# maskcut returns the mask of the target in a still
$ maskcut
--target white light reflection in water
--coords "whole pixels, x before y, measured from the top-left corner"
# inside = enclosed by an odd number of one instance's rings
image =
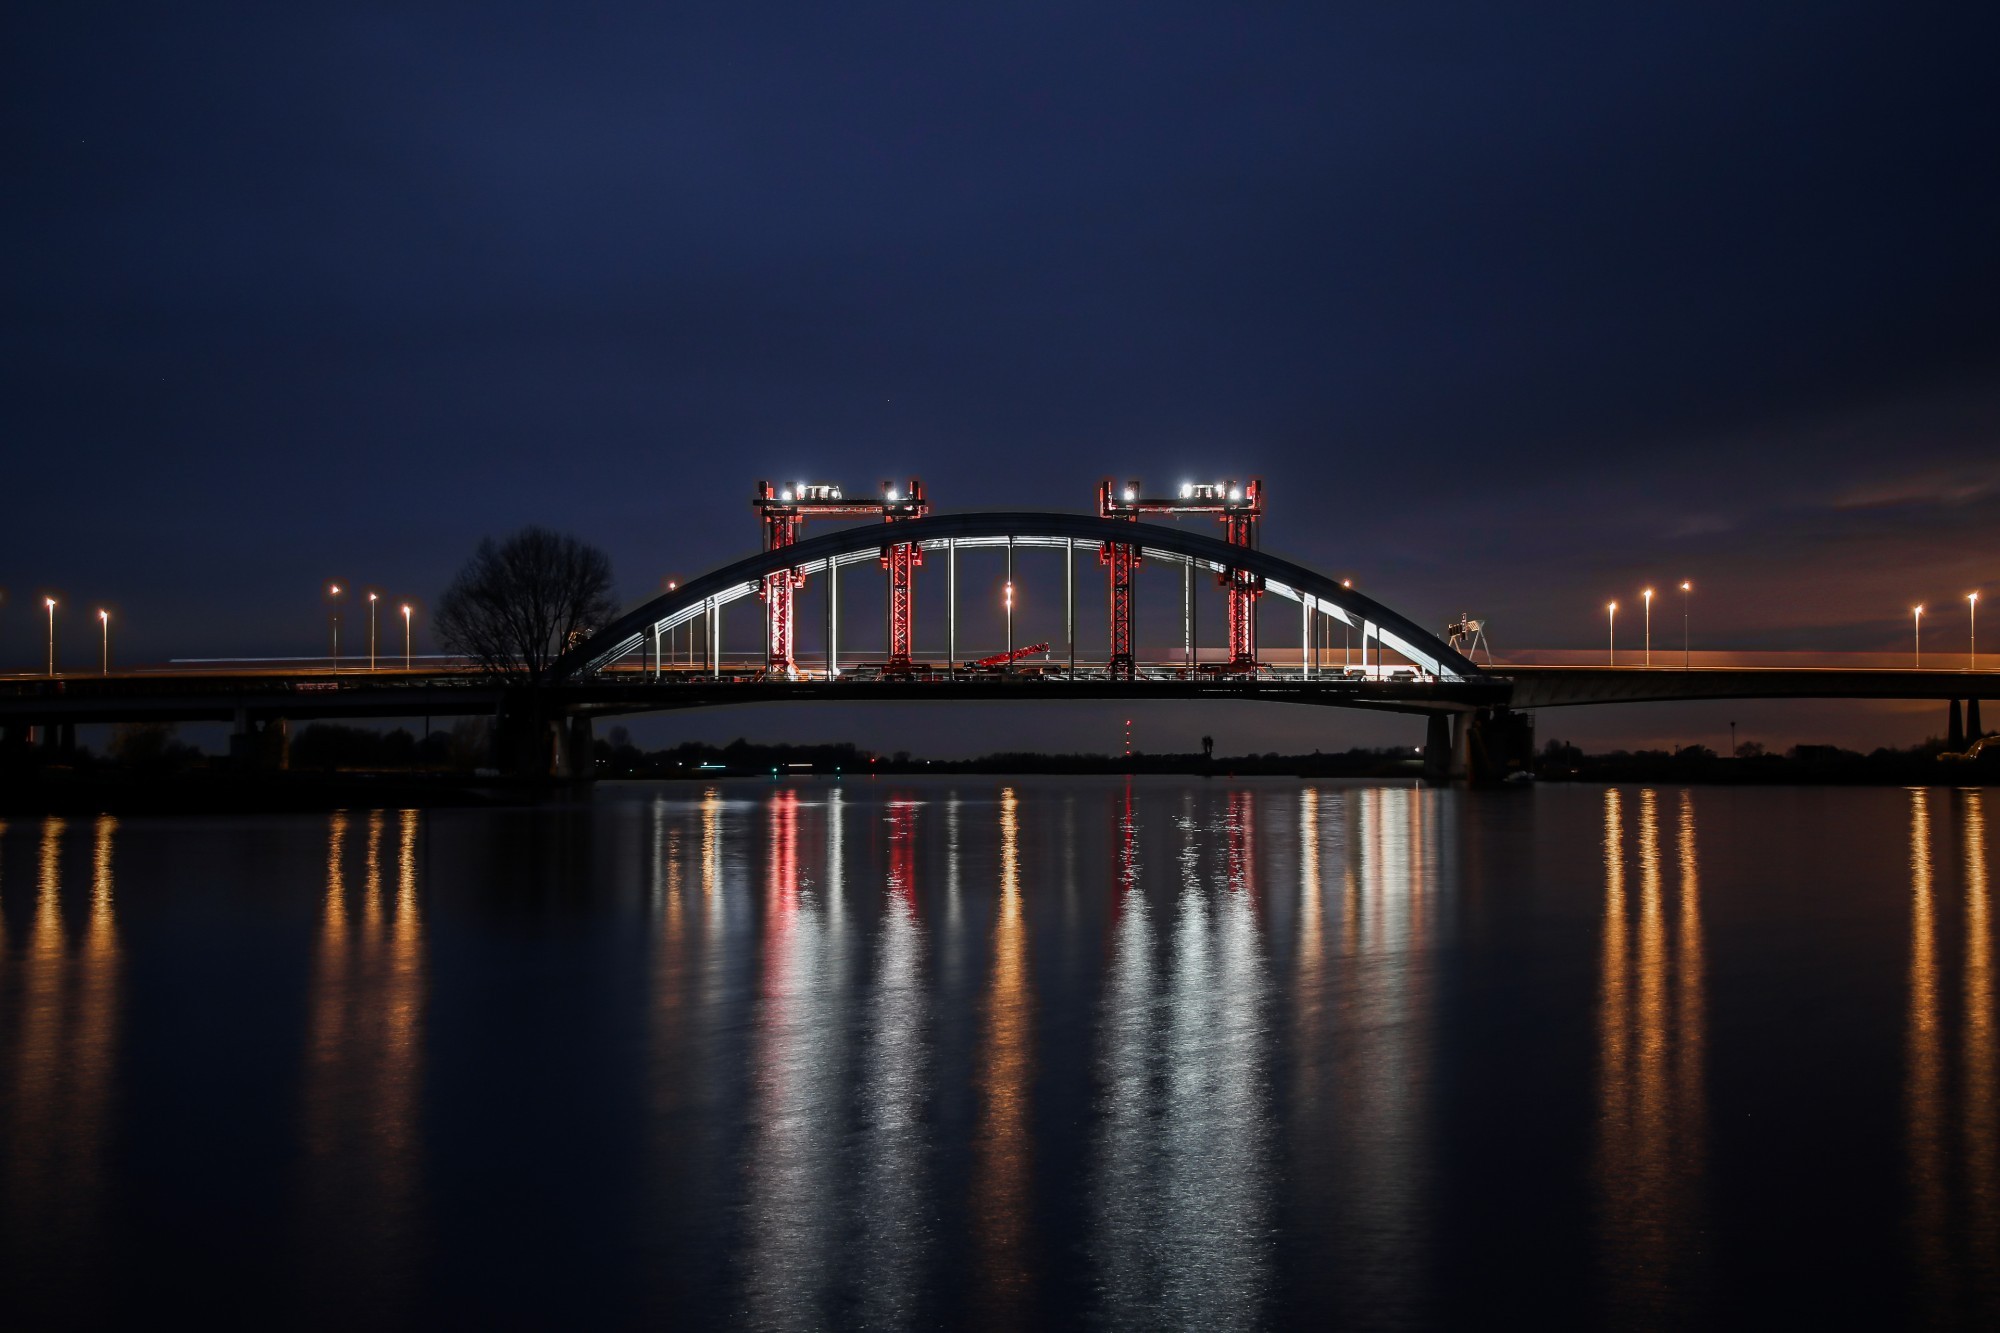
[[[1603,846],[1605,880],[1599,1044],[1600,1118],[1597,1167],[1602,1250],[1612,1316],[1623,1326],[1658,1322],[1671,1310],[1697,1310],[1707,1276],[1701,1265],[1704,1204],[1701,1194],[1706,1144],[1704,963],[1694,797],[1684,792],[1679,802],[1677,923],[1671,927],[1666,901],[1666,866],[1659,794],[1650,787],[1639,792],[1636,826],[1639,882],[1635,921],[1627,866],[1625,796],[1614,787],[1605,792]]]
[[[866,1174],[860,1194],[858,1277],[862,1325],[869,1328],[906,1327],[914,1318],[919,1279],[927,1259],[929,1232],[924,1204],[927,1194],[927,1140],[923,1114],[929,1090],[925,1040],[927,1008],[923,962],[925,945],[916,889],[917,803],[891,799],[888,810],[888,861],[884,907],[879,928],[861,1087],[861,1145]]]
[[[23,1272],[47,1264],[72,1267],[101,1242],[111,1095],[118,1034],[120,953],[114,911],[114,845],[119,822],[107,814],[89,825],[92,855],[87,915],[80,939],[68,945],[63,938],[64,845],[72,826],[60,817],[42,821],[36,899],[17,970],[0,978],[11,985],[0,991],[1,1016],[16,1025],[10,1114],[0,1119],[0,1193],[8,1220],[5,1230],[19,1249],[8,1256],[10,1267]],[[79,1289],[71,1315],[82,1319],[85,1306],[102,1293]]]
[[[1251,1327],[1260,1323],[1270,1282],[1271,1170],[1266,962],[1256,911],[1256,795],[1230,792],[1219,826],[1184,814],[1175,821],[1179,835],[1177,893],[1165,967],[1155,970],[1155,927],[1140,881],[1138,821],[1128,806],[1121,828],[1113,955],[1101,1022],[1103,1100],[1094,1209],[1105,1321],[1115,1326]]]
[[[805,889],[800,861],[800,802],[790,789],[773,792],[762,810],[767,824],[761,982],[752,1052],[752,1127],[747,1159],[745,1298],[751,1320],[758,1327],[815,1327],[827,1322],[828,1293],[840,1275],[833,1268],[845,1072],[842,1060],[847,968],[845,931],[830,920],[823,895]]]

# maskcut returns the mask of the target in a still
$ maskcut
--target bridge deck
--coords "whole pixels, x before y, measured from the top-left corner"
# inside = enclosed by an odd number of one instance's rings
[[[1101,673],[934,672],[912,679],[869,678],[864,671],[840,679],[762,680],[749,671],[715,678],[687,669],[656,679],[641,670],[606,672],[553,687],[560,712],[608,715],[770,702],[1013,701],[1172,699],[1235,699],[1421,713],[1491,707],[1533,708],[1751,698],[1939,700],[2000,697],[2000,673],[1944,670],[1766,667],[1693,668],[1503,666],[1478,679],[1458,681],[1330,675],[1307,679],[1296,668],[1253,677],[1193,678],[1165,664],[1137,681],[1109,681]],[[0,722],[229,721],[242,714],[303,720],[489,714],[506,698],[503,686],[471,670],[415,671],[190,671],[0,680]]]

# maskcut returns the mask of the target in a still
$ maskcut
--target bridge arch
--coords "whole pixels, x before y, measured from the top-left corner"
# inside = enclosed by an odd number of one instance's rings
[[[862,525],[830,532],[773,551],[764,551],[692,579],[633,608],[561,657],[551,673],[558,681],[598,672],[645,646],[648,636],[678,628],[715,608],[757,593],[765,576],[792,568],[809,576],[836,567],[873,560],[891,543],[915,543],[927,550],[997,546],[1073,548],[1095,551],[1107,544],[1137,545],[1146,558],[1190,565],[1203,572],[1243,569],[1264,579],[1266,592],[1303,604],[1308,615],[1319,612],[1362,632],[1363,648],[1371,638],[1433,675],[1446,679],[1477,679],[1485,675],[1478,667],[1410,619],[1327,576],[1265,552],[1178,527],[1111,520],[1089,515],[1024,511],[939,515],[887,525]]]

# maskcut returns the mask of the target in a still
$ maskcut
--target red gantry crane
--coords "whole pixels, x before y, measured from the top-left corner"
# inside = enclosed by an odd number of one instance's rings
[[[762,519],[766,551],[795,545],[806,518],[870,518],[878,516],[889,522],[921,517],[929,511],[919,480],[912,478],[905,489],[885,481],[881,499],[864,501],[845,499],[840,486],[826,483],[802,483],[786,486],[760,481],[752,503]],[[804,573],[792,568],[766,576],[759,592],[767,611],[767,673],[785,678],[796,677],[794,593],[806,583]],[[911,616],[914,568],[922,563],[921,549],[910,543],[894,543],[884,547],[880,560],[889,573],[890,631],[890,672],[906,673],[910,670]]]
[[[1136,479],[1119,486],[1108,478],[1098,487],[1098,512],[1101,517],[1136,522],[1141,514],[1185,515],[1216,514],[1224,526],[1226,540],[1234,546],[1255,547],[1255,524],[1262,515],[1262,480],[1253,478],[1245,486],[1233,481],[1183,484],[1175,497],[1146,497]],[[1108,672],[1113,679],[1130,680],[1136,675],[1134,624],[1134,585],[1141,552],[1136,544],[1107,543],[1100,552],[1100,562],[1109,568],[1110,590],[1111,654]],[[1228,661],[1224,671],[1256,671],[1255,601],[1263,594],[1262,579],[1248,571],[1231,569],[1218,575],[1218,583],[1228,591]]]

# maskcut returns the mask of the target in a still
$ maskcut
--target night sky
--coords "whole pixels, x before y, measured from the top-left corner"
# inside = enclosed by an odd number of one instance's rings
[[[1905,650],[1911,602],[1931,603],[1925,650],[1965,652],[1964,593],[2000,587],[2000,22],[1988,6],[1236,6],[1156,3],[1046,6],[45,5],[11,11],[0,39],[5,523],[0,523],[0,670],[40,668],[43,593],[63,598],[67,657],[94,662],[94,607],[113,607],[121,660],[321,651],[330,578],[429,603],[479,538],[538,521],[605,547],[627,600],[757,547],[748,493],[758,477],[840,480],[853,491],[920,474],[939,509],[1088,509],[1099,477],[1264,477],[1271,494],[1263,542],[1435,626],[1463,611],[1488,616],[1496,649],[1600,647],[1605,601],[1694,578],[1697,647]],[[650,724],[643,736],[829,736],[941,754],[1018,744],[1113,749],[1119,729],[1103,710],[921,710],[733,711]],[[1628,743],[1716,740],[1725,714],[1772,739],[1908,744],[1943,726],[1924,709],[1693,705],[1543,719],[1541,734]],[[1300,748],[1421,739],[1421,724],[1291,710],[1144,708],[1147,747]],[[1296,616],[1271,606],[1266,639],[1296,645]]]

